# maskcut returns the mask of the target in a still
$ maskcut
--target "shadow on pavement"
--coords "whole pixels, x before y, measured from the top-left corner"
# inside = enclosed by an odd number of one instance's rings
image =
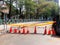
[[[60,38],[60,35],[53,35],[50,37]]]
[[[33,34],[35,33],[30,33],[28,34],[35,35],[43,35],[43,33],[39,33]],[[26,35],[24,34],[28,35],[25,33],[26,34],[21,33],[7,33],[10,34],[19,34]]]

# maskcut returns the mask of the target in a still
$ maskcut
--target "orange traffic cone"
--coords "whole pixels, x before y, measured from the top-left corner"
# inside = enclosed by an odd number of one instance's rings
[[[52,29],[52,35],[56,35],[56,33],[53,27]]]
[[[27,30],[26,34],[30,33],[29,32],[28,28],[27,26]]]
[[[18,33],[21,33],[20,29]]]
[[[48,33],[48,35],[51,35],[51,30],[49,30]]]
[[[26,35],[27,33],[28,35],[29,31],[28,29]]]
[[[14,33],[17,33],[17,29],[14,29]]]
[[[47,34],[47,30],[45,26],[44,35]]]
[[[23,28],[23,30],[22,34],[25,34],[25,28]]]
[[[12,33],[12,27],[10,27],[10,31],[8,32]]]
[[[35,35],[37,33],[36,29],[36,25],[35,27],[34,32]]]

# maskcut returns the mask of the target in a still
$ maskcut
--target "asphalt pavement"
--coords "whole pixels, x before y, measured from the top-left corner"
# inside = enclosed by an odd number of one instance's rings
[[[0,36],[0,45],[60,45],[60,38],[58,37],[53,37],[55,36],[52,37],[51,35],[47,35],[37,34],[7,34]]]

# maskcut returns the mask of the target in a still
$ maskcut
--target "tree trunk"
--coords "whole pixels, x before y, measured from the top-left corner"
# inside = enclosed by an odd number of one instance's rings
[[[12,4],[11,0],[10,0],[10,4],[9,11],[8,17],[10,20],[11,16],[11,2]]]
[[[36,19],[38,19],[39,10],[38,12],[39,9],[37,9],[36,15]]]
[[[21,7],[20,9],[20,16],[21,14]]]

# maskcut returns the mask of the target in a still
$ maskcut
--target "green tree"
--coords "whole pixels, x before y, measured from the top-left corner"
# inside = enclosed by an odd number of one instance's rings
[[[11,1],[10,3],[7,3],[8,7],[11,7],[10,12],[9,14],[12,15],[14,14],[15,15],[17,11],[18,10],[19,11],[19,15],[24,15],[26,19],[27,18],[36,18],[37,19],[41,16],[46,17],[53,16],[58,14],[58,6],[55,2],[51,1],[47,2],[49,1],[43,0],[38,0],[38,3],[34,1],[30,0],[17,0],[18,1],[15,0],[12,1],[12,0]],[[16,1],[16,3],[18,6],[16,9],[15,5],[14,7],[12,3],[15,2]],[[23,7],[23,5],[25,9],[22,11]],[[19,9],[17,9],[18,7]],[[10,16],[9,15],[9,17],[10,17]]]
[[[33,16],[35,12],[36,7],[36,3],[34,1],[30,0],[25,0],[25,5],[26,15],[25,19],[26,18],[33,18]],[[27,16],[28,16],[29,17],[27,17]]]
[[[43,15],[43,17],[47,17],[52,15],[56,15],[54,14],[58,12],[58,7],[55,2],[52,1],[48,2],[44,0],[43,1],[43,2],[40,0],[37,7],[37,11],[36,18],[39,18],[39,16]]]
[[[16,0],[7,0],[9,1],[5,1],[5,2],[9,8],[9,14],[7,15],[10,20],[11,16],[16,14],[16,9],[13,5],[13,2]]]
[[[18,4],[20,15],[22,14],[22,9],[24,5],[24,0],[18,0]]]

